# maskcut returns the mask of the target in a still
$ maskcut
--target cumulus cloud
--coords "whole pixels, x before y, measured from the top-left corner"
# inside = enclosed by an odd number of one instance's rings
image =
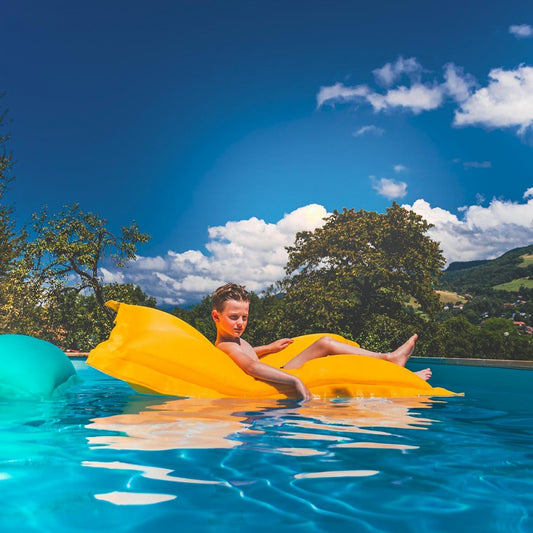
[[[533,37],[533,27],[527,24],[521,24],[519,25],[511,25],[509,28],[509,32],[519,39],[528,38]]]
[[[466,101],[471,95],[472,89],[477,86],[477,82],[473,76],[465,73],[463,68],[459,67],[452,63],[450,63],[444,66],[444,82],[442,85],[443,92],[454,100],[459,103]]]
[[[231,221],[222,226],[211,227],[208,231],[208,241],[205,246],[207,253],[197,250],[189,250],[184,252],[168,251],[165,256],[149,257],[138,256],[137,261],[120,273],[121,281],[138,284],[147,293],[157,298],[160,304],[171,305],[180,305],[198,301],[223,283],[233,281],[246,285],[249,290],[259,292],[283,277],[287,258],[285,247],[293,244],[296,233],[305,230],[313,230],[322,225],[328,214],[323,205],[311,204],[292,211],[275,223],[269,223],[255,217],[245,220]],[[101,269],[105,280],[118,281],[109,270]]]
[[[402,198],[406,196],[407,192],[407,185],[405,182],[384,178],[378,179],[371,175],[371,179],[373,183],[373,188],[381,195],[385,197],[390,200],[398,198]]]
[[[489,74],[489,82],[487,86],[479,89],[463,102],[455,114],[454,124],[458,126],[479,125],[491,128],[518,128],[518,133],[523,134],[533,123],[533,67],[521,65],[516,70],[505,70],[501,68],[493,69]]]
[[[381,128],[374,125],[367,125],[362,127],[355,132],[354,131],[354,136],[358,137],[359,136],[371,134],[372,135],[380,136],[384,134],[384,130]]]
[[[398,164],[393,167],[393,168],[396,173],[398,173],[405,172],[407,169],[404,165],[400,164]]]
[[[386,63],[383,67],[375,69],[373,72],[377,82],[385,86],[390,86],[403,76],[404,74],[413,75],[419,75],[422,71],[422,67],[419,63],[416,58],[413,57],[405,59],[401,56],[393,63]]]
[[[533,242],[533,188],[529,188],[524,195],[525,202],[512,202],[494,198],[487,207],[479,205],[467,206],[460,210],[460,216],[438,207],[432,207],[426,200],[419,199],[411,205],[404,205],[407,209],[411,209],[422,216],[435,226],[430,230],[431,237],[440,243],[445,257],[449,263],[455,261],[465,261],[494,258],[513,248],[527,245]]]
[[[101,276],[104,283],[124,283],[124,276],[123,272],[119,271],[114,272],[102,267],[100,271]]]
[[[382,111],[394,108],[402,108],[407,109],[416,114],[426,111],[439,108],[443,101],[443,91],[441,85],[430,86],[419,83],[409,86],[401,86],[395,89],[391,89],[385,94],[372,93],[366,97],[376,112]]]

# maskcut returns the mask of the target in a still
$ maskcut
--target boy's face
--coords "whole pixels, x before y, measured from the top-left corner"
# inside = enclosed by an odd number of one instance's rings
[[[240,337],[246,328],[249,310],[249,302],[238,301],[234,300],[227,300],[224,304],[222,311],[212,310],[212,316],[216,324],[217,330],[220,336]]]

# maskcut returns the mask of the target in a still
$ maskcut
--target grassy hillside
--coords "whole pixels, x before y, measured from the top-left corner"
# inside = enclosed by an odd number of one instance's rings
[[[446,272],[453,272],[461,270],[465,270],[479,266],[484,265],[491,260],[478,260],[476,261],[454,262],[449,265]]]
[[[515,292],[519,291],[520,286],[533,287],[533,244],[525,247],[514,249],[493,260],[485,261],[480,264],[476,262],[454,263],[446,270],[442,279],[442,287],[446,290],[463,294],[467,292],[482,292],[487,289],[494,288]]]
[[[528,277],[524,277],[526,278],[521,278],[513,280],[509,282],[497,285],[492,288],[499,290],[510,292],[520,292],[521,288],[533,289],[533,280]]]
[[[454,304],[458,302],[464,303],[467,300],[456,292],[439,290],[435,292],[439,295],[440,302],[444,304]]]
[[[524,254],[522,257],[522,263],[520,263],[520,266],[525,267],[527,267],[533,265],[533,254]]]

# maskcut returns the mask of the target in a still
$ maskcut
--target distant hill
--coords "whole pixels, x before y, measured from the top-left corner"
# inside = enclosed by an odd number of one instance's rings
[[[453,272],[468,269],[485,264],[491,260],[478,260],[476,261],[454,262],[450,264],[446,270],[446,272]]]
[[[514,249],[493,260],[462,262],[452,263],[444,273],[441,283],[443,288],[461,293],[470,292],[482,292],[491,288],[501,288],[496,286],[505,284],[501,289],[518,291],[521,285],[533,286],[533,245]]]

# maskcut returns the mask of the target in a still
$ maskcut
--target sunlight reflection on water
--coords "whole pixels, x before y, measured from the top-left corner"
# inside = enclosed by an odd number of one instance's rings
[[[135,414],[123,414],[92,419],[85,427],[89,430],[96,430],[101,434],[87,437],[90,447],[123,450],[151,450],[232,448],[243,444],[250,437],[264,433],[263,427],[274,429],[278,438],[314,441],[336,441],[338,446],[395,447],[392,443],[352,442],[353,434],[392,436],[391,432],[373,428],[417,429],[422,430],[432,423],[431,419],[422,417],[413,411],[431,407],[435,400],[414,398],[389,400],[354,400],[339,402],[315,401],[301,406],[285,407],[276,401],[236,400],[209,400],[187,399],[171,400],[155,405],[151,405]],[[323,453],[312,448],[306,453]],[[284,453],[285,448],[278,448],[279,453]],[[290,453],[294,455],[294,448],[290,448]]]
[[[436,400],[415,398],[388,400],[348,400],[333,402],[315,401],[302,405],[284,405],[278,401],[177,399],[148,405],[139,412],[94,418],[85,426],[89,432],[87,439],[90,448],[96,450],[134,450],[143,451],[231,449],[253,445],[264,448],[263,453],[273,453],[295,457],[333,456],[336,448],[412,450],[418,446],[392,441],[397,439],[391,430],[404,429],[425,430],[433,421],[429,418],[420,416],[419,411],[430,409]],[[169,482],[228,485],[228,482],[214,479],[193,479],[174,475],[170,469],[113,461],[109,462],[83,461],[82,466],[137,472],[144,478]],[[311,472],[297,472],[292,475],[294,480],[346,478],[373,476],[379,474],[378,470],[357,469],[315,470]],[[144,492],[136,494],[131,490],[128,496],[118,490],[110,493],[98,494],[94,497],[119,505],[160,503],[169,499],[167,494],[143,497]],[[271,441],[267,446],[260,441],[265,435],[276,440],[275,446]],[[373,439],[361,441],[362,436]]]

